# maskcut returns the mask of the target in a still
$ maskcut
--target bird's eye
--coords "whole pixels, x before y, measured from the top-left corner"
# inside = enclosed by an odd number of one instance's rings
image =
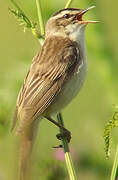
[[[70,14],[65,14],[64,17],[65,18],[67,19],[70,18]]]

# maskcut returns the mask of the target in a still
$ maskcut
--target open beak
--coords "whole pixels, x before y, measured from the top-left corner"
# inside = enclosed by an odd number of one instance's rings
[[[96,7],[94,6],[90,6],[92,7],[89,7],[85,9],[81,10],[81,12],[79,12],[76,16],[77,21],[78,19],[79,24],[83,24],[94,23],[98,23],[100,21],[90,21],[92,20],[85,21],[82,19],[83,15],[90,10]]]

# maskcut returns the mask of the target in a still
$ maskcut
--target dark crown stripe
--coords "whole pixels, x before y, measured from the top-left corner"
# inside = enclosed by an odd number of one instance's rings
[[[74,11],[78,11],[82,9],[74,8],[65,8],[67,9],[62,9],[57,12],[51,16],[55,16],[64,11],[68,10],[72,11],[70,10]]]

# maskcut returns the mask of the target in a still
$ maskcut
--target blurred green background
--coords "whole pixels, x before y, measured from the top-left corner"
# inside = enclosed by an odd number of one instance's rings
[[[87,14],[85,18],[96,20],[100,20],[101,24],[92,24],[88,26],[86,32],[87,50],[88,72],[86,81],[82,90],[78,96],[63,112],[64,119],[66,127],[72,132],[72,140],[70,145],[71,147],[77,173],[80,180],[106,180],[110,179],[110,173],[117,141],[117,128],[113,134],[112,153],[109,160],[105,160],[104,143],[103,134],[105,125],[112,113],[113,109],[113,104],[118,104],[118,83],[117,79],[118,73],[117,48],[118,36],[116,30],[118,26],[116,21],[117,3],[108,2],[107,0],[102,1],[102,0],[97,1],[93,0],[74,0],[72,7],[80,8],[84,8],[94,4],[97,7]],[[30,31],[23,33],[23,28],[19,26],[15,18],[8,12],[8,7],[13,7],[9,0],[6,1],[1,1],[0,12],[0,93],[0,180],[16,180],[18,168],[17,163],[19,155],[18,153],[19,147],[18,143],[20,138],[14,135],[16,134],[10,132],[10,128],[11,124],[17,96],[21,85],[31,63],[32,59],[40,48],[39,42],[32,35]],[[32,164],[33,168],[32,173],[33,175],[32,180],[40,179],[43,180],[69,180],[64,162],[65,161],[59,160],[59,155],[55,156],[56,151],[51,148],[59,143],[55,136],[59,132],[56,127],[46,120],[43,120],[40,125],[39,132],[33,149]],[[64,7],[66,0],[55,1],[53,0],[42,0],[42,5],[45,22],[49,18],[51,14]],[[35,0],[19,0],[18,2],[26,14],[35,21],[37,21],[37,16]]]

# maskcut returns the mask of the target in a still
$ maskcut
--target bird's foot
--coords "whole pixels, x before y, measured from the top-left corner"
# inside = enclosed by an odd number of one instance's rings
[[[71,132],[67,130],[63,130],[62,133],[60,133],[56,135],[57,139],[62,140],[64,138],[66,138],[68,143],[70,142],[71,138]]]

